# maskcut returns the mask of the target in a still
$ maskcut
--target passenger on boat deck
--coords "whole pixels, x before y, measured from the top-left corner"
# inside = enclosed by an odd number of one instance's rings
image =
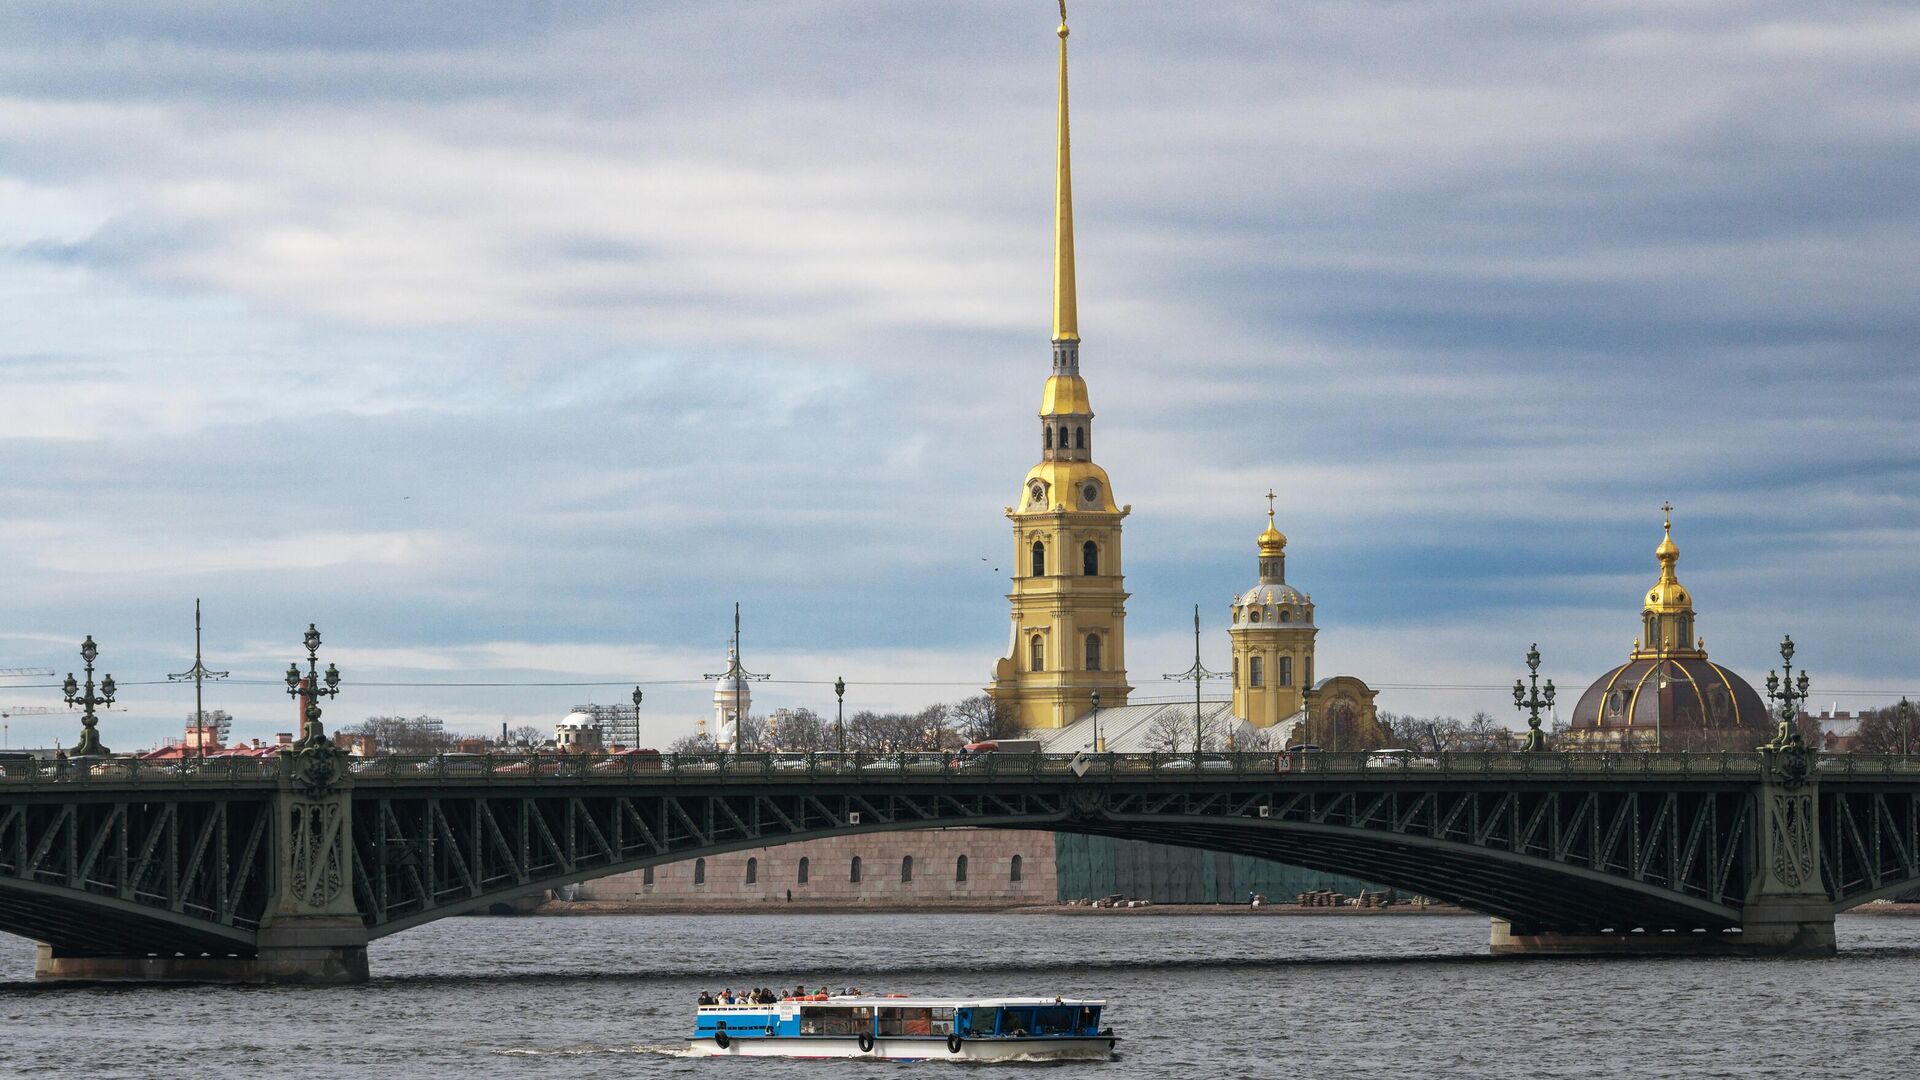
[[[795,988],[792,992],[792,997],[800,998],[808,996],[806,986],[802,983],[797,983]]]
[[[697,1003],[700,1006],[710,1006],[718,1003],[710,991],[703,990],[699,995]]]

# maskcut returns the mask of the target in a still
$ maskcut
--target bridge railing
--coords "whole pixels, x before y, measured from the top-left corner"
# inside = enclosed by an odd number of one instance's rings
[[[701,754],[512,752],[480,754],[386,755],[354,759],[349,767],[356,780],[383,783],[414,781],[681,783],[719,780],[942,781],[1075,777],[1082,780],[1253,777],[1301,778],[1620,779],[1757,778],[1765,760],[1758,752],[1678,753],[1624,752],[1427,752],[1393,750],[1349,752],[1305,751],[1112,753],[779,753]],[[155,763],[132,757],[0,760],[0,789],[44,785],[273,785],[293,766],[291,754],[262,757],[214,757]],[[1896,778],[1920,781],[1920,755],[1820,754],[1814,767],[1822,778]]]

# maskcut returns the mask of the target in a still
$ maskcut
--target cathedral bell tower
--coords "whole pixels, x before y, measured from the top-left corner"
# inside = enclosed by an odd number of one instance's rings
[[[1025,476],[1018,503],[1004,509],[1013,531],[1015,572],[1010,593],[1012,623],[1008,655],[997,661],[988,694],[1026,728],[1060,728],[1090,711],[1096,689],[1103,707],[1125,705],[1129,694],[1124,661],[1124,603],[1121,556],[1121,523],[1131,507],[1115,504],[1106,472],[1092,461],[1093,417],[1087,386],[1080,373],[1069,148],[1066,12],[1061,2],[1052,343],[1052,368],[1044,386],[1040,411],[1041,459]]]
[[[1270,490],[1268,526],[1258,538],[1258,583],[1232,600],[1230,634],[1232,649],[1233,712],[1259,728],[1268,728],[1295,717],[1306,706],[1306,692],[1312,688],[1314,677],[1314,652],[1316,633],[1313,599],[1285,582],[1285,549],[1288,539],[1276,528],[1273,505],[1274,495]]]

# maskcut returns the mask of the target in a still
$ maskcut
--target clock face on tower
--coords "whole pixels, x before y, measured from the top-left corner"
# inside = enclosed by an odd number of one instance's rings
[[[1098,503],[1100,498],[1100,488],[1097,482],[1089,481],[1082,486],[1081,493],[1082,503],[1088,505],[1094,505]]]
[[[1044,503],[1046,492],[1045,483],[1039,480],[1035,480],[1030,484],[1029,495],[1030,501],[1035,504],[1040,504]]]

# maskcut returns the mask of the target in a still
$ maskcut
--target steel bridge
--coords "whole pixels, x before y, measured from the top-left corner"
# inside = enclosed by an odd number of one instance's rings
[[[366,977],[366,941],[543,888],[714,853],[836,835],[963,826],[1068,831],[1205,848],[1353,875],[1494,915],[1495,952],[1687,951],[1832,952],[1834,912],[1920,885],[1920,759],[1766,751],[1749,754],[1412,754],[1393,767],[1365,754],[1003,755],[966,760],[935,755],[614,759],[530,757],[351,760],[324,746],[298,753],[160,768],[127,761],[9,767],[0,784],[0,929],[39,940],[41,977],[351,981]]]

